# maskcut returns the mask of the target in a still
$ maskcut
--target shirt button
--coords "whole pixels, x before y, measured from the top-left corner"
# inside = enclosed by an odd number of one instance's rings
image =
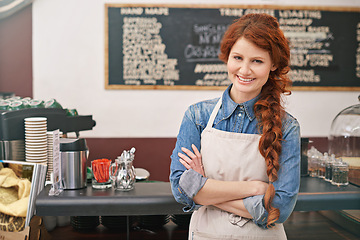
[[[242,113],[239,113],[238,116],[241,117],[242,115]]]

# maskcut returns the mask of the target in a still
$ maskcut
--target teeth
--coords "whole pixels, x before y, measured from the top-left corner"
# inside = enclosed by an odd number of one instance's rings
[[[249,82],[253,80],[252,78],[249,79],[243,78],[239,76],[237,77],[242,81]]]

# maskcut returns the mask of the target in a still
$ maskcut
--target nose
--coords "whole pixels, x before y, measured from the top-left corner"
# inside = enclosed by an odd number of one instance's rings
[[[250,64],[246,62],[242,62],[240,66],[239,71],[240,75],[246,76],[251,74],[251,71]]]

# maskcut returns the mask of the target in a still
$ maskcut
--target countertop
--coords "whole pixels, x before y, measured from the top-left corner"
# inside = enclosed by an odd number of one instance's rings
[[[112,189],[102,190],[93,189],[90,185],[83,189],[71,190],[65,190],[58,196],[48,196],[50,185],[45,187],[36,198],[36,215],[43,216],[91,216],[154,215],[183,214],[182,205],[176,202],[172,194],[169,182],[137,182],[134,189],[127,192],[123,192]],[[321,179],[309,177],[302,177],[300,189],[297,202],[294,211],[301,211],[337,210],[354,209],[360,209],[360,187],[350,184],[347,186],[335,186]]]

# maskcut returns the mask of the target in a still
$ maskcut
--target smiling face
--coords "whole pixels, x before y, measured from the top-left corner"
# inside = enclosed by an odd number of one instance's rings
[[[227,63],[228,74],[233,85],[230,91],[230,98],[237,103],[242,103],[252,99],[260,93],[263,86],[267,81],[270,71],[276,70],[276,68],[272,62],[269,52],[263,49],[258,47],[253,43],[244,38],[240,38],[235,43],[231,49]]]

